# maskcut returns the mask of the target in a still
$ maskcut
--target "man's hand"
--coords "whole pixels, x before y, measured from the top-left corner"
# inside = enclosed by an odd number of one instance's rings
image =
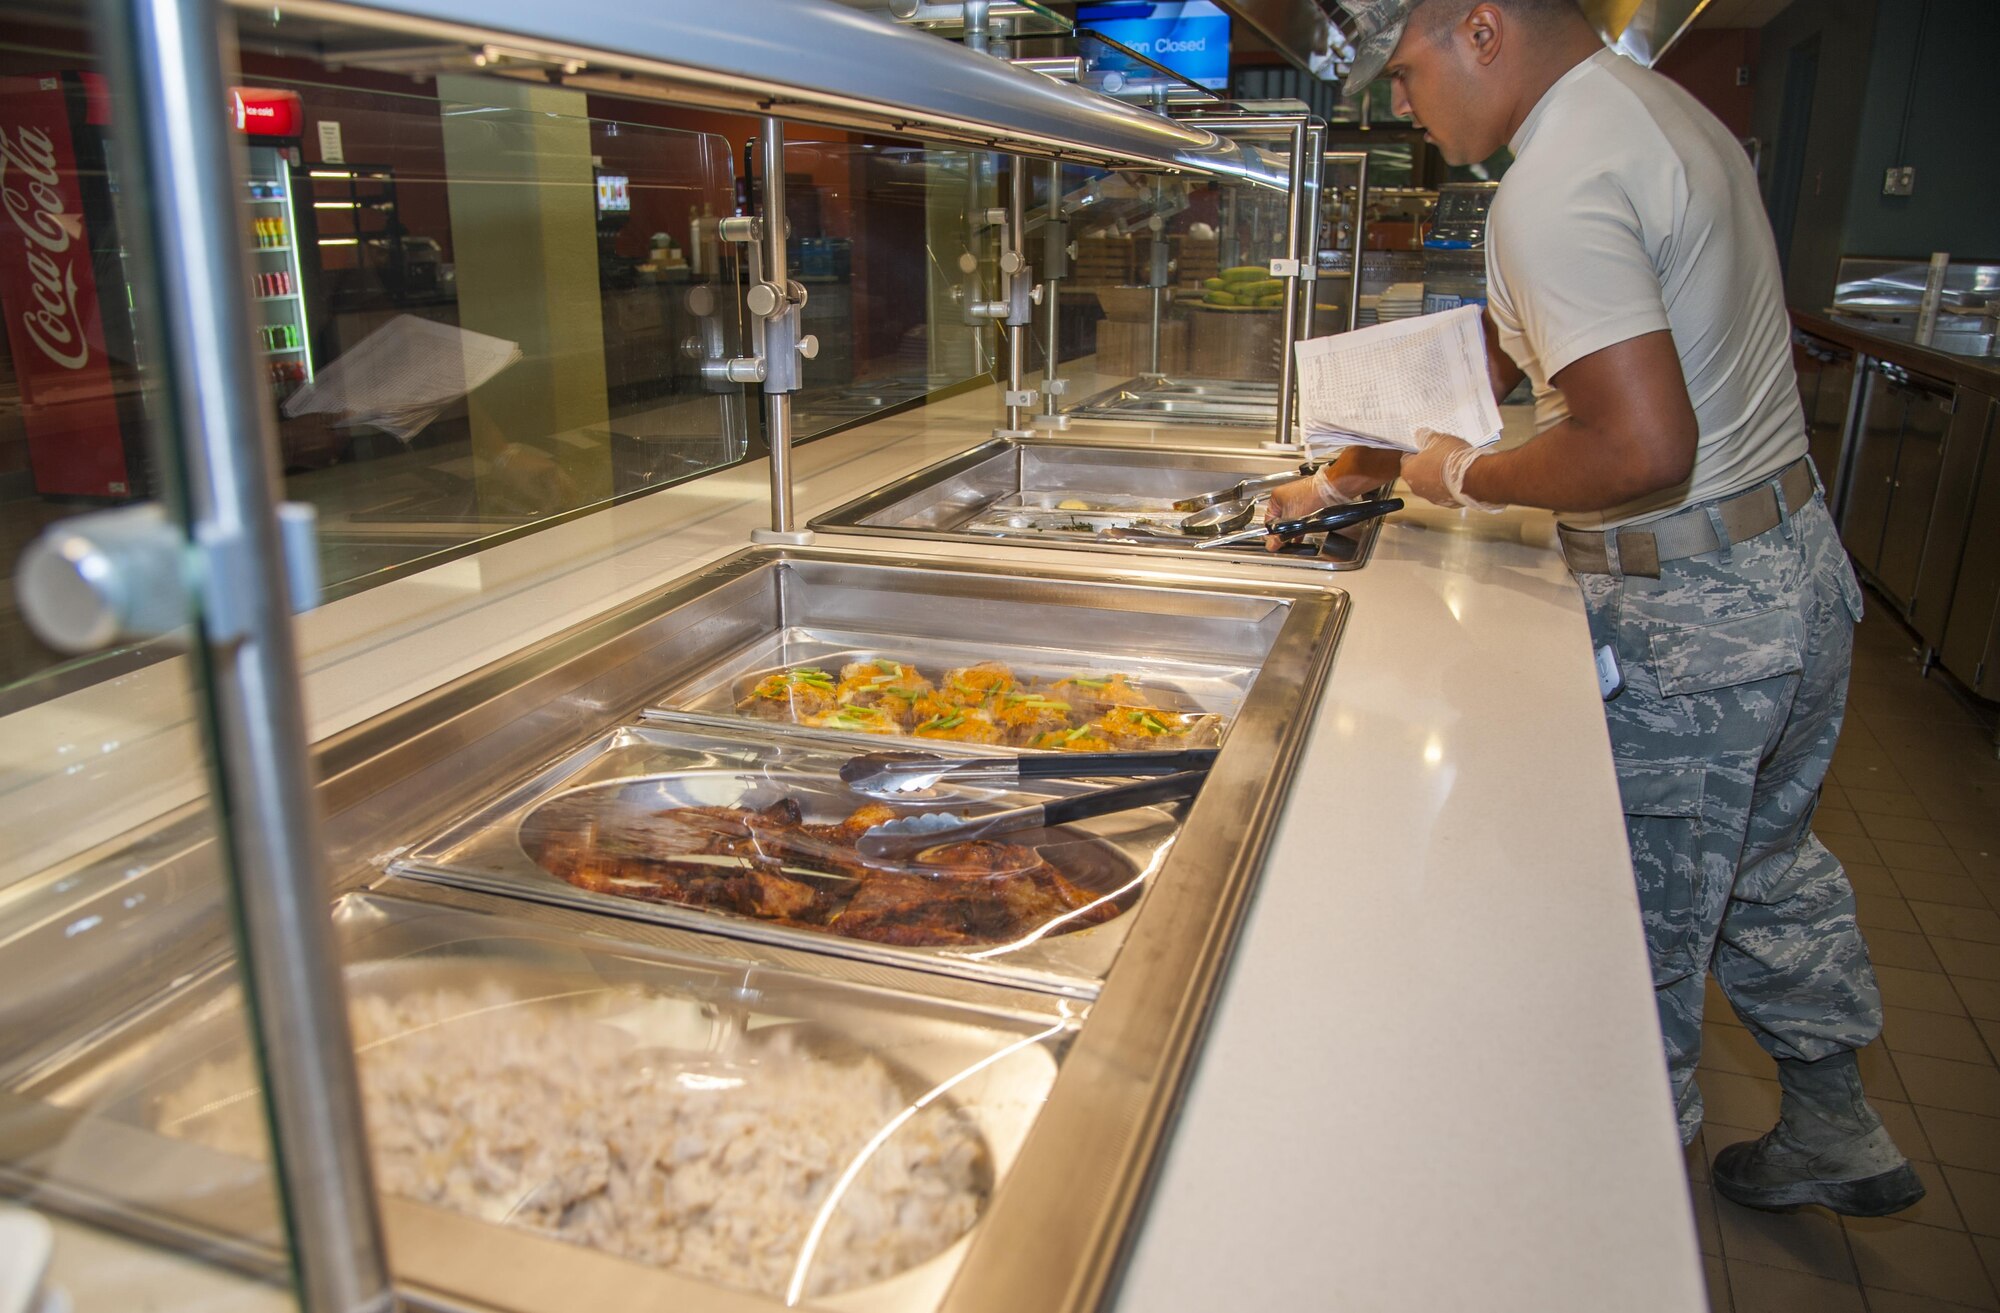
[[[1419,450],[1402,457],[1401,476],[1414,494],[1441,506],[1457,507],[1462,504],[1449,488],[1445,477],[1446,461],[1454,451],[1467,449],[1469,444],[1454,436],[1439,433],[1426,429],[1418,429],[1414,436],[1423,444]]]
[[[1390,477],[1378,469],[1362,468],[1363,462],[1350,461],[1345,454],[1315,475],[1280,486],[1269,495],[1264,518],[1266,524],[1297,519],[1329,506],[1348,504],[1377,488]],[[1282,546],[1282,540],[1273,536],[1266,539],[1267,550],[1275,552]]]

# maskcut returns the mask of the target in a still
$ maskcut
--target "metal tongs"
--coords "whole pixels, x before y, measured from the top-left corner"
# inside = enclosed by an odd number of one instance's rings
[[[842,765],[838,775],[849,787],[874,796],[892,798],[928,790],[941,781],[1010,785],[1026,780],[1042,779],[1164,775],[1179,772],[1204,770],[1213,764],[1218,748],[1146,752],[1086,752],[998,757],[953,757],[921,751],[886,751],[854,757]]]
[[[1209,772],[1204,768],[1078,794],[1067,798],[1005,810],[970,819],[948,812],[925,813],[901,818],[872,827],[859,836],[857,851],[867,861],[912,857],[928,849],[1029,830],[1041,829],[1166,801],[1191,797],[1200,790]]]
[[[1284,485],[1315,473],[1320,465],[1309,462],[1299,466],[1296,470],[1246,478],[1227,488],[1175,501],[1171,506],[1176,511],[1192,512],[1227,503],[1251,501]]]
[[[1331,532],[1402,509],[1405,503],[1399,498],[1384,498],[1326,508],[1303,517],[1249,528],[1217,537],[1197,540],[1194,544],[1197,550],[1229,545],[1269,536],[1287,539],[1314,532]]]

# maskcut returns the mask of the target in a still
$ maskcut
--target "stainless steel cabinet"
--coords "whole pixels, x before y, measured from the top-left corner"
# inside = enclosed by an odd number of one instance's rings
[[[1911,623],[1932,648],[1942,648],[1958,582],[1970,549],[1972,518],[1982,459],[1995,431],[1996,415],[2000,415],[2000,400],[1961,388],[1944,443],[1939,475],[1910,614]]]
[[[1911,375],[1895,385],[1904,393],[1903,420],[1876,574],[1884,591],[1909,615],[1916,596],[1919,574],[1940,480],[1955,398],[1954,388]]]
[[[1969,514],[1969,525],[1944,632],[1941,654],[1944,666],[1984,698],[2000,697],[2000,427],[1994,423],[1994,406],[1990,404],[1978,463],[1977,484]]]
[[[1896,364],[1869,359],[1865,367],[1862,414],[1856,427],[1840,521],[1843,541],[1858,566],[1869,574],[1907,618],[1915,596],[1934,502],[1938,493],[1955,392],[1951,385],[1909,373]]]
[[[1845,480],[1842,468],[1848,418],[1853,397],[1856,366],[1855,354],[1844,346],[1801,332],[1793,333],[1795,367],[1799,378],[1802,405],[1807,423],[1811,458],[1827,491],[1828,505],[1838,513]]]
[[[1903,372],[1895,366],[1872,360],[1866,366],[1861,415],[1855,430],[1855,449],[1851,462],[1840,522],[1842,540],[1858,566],[1872,574],[1879,562],[1884,528],[1888,517],[1907,398],[1895,381]]]

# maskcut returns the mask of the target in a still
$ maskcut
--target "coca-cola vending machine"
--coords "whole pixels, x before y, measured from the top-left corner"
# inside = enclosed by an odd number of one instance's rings
[[[38,494],[123,500],[150,495],[153,482],[145,436],[146,419],[126,262],[116,218],[116,186],[109,156],[109,102],[103,79],[93,72],[0,77],[0,307],[19,389],[34,486]]]
[[[20,392],[31,474],[38,495],[125,500],[155,493],[146,436],[146,400],[139,375],[145,348],[137,330],[120,225],[106,83],[93,71],[0,77],[0,304]],[[297,203],[304,107],[294,91],[235,86],[226,107],[234,126],[248,138],[249,177],[243,212],[216,220],[246,226],[252,264],[252,350],[278,401],[312,378],[315,363],[310,327],[318,303],[313,212]]]

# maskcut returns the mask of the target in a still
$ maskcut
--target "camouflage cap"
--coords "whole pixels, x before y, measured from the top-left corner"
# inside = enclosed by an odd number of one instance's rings
[[[1409,15],[1423,0],[1338,0],[1352,21],[1355,57],[1343,83],[1343,94],[1350,97],[1356,95],[1378,77],[1400,39]]]

